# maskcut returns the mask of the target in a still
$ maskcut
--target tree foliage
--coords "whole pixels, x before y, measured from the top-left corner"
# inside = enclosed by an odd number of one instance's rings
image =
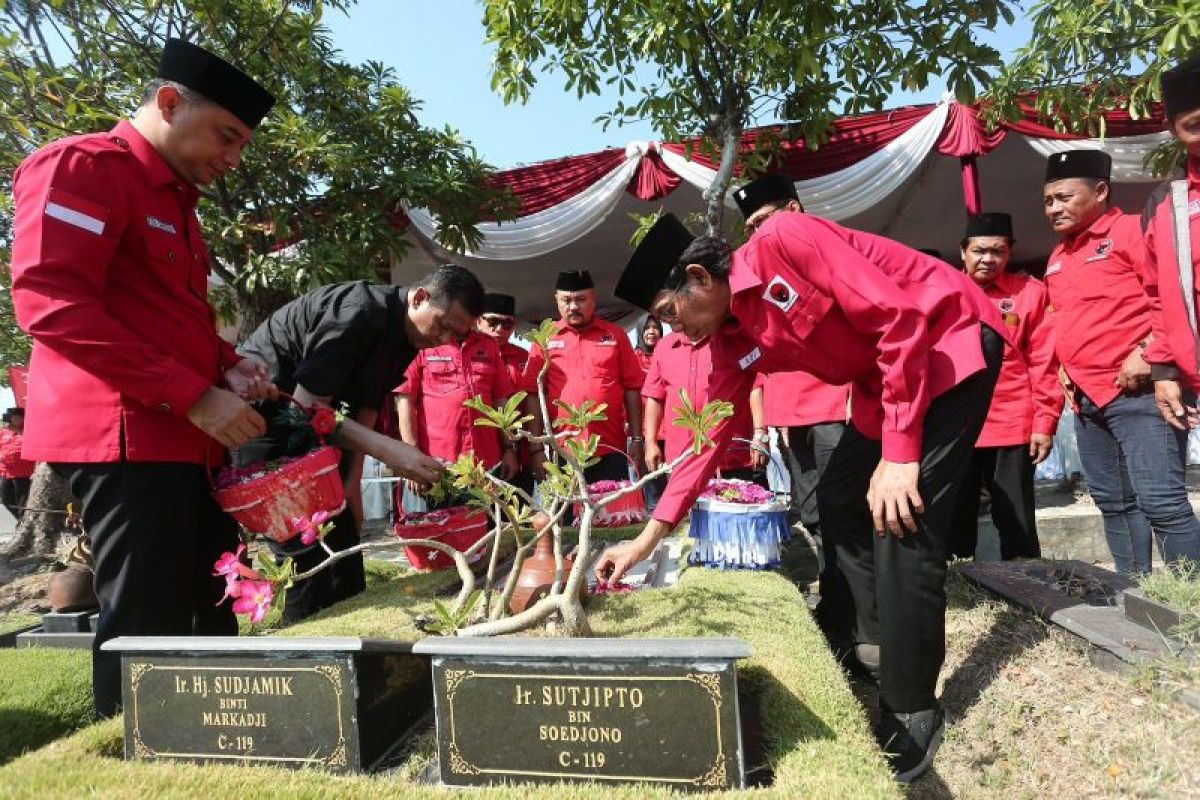
[[[978,36],[981,31],[993,29],[1001,18],[1011,22],[1010,0],[932,0],[918,4],[902,0],[864,0],[767,2],[763,0],[485,0],[486,40],[494,46],[492,85],[507,102],[525,102],[537,81],[537,70],[563,73],[567,87],[581,97],[613,86],[619,96],[612,109],[597,120],[606,125],[648,119],[663,138],[674,140],[698,136],[713,155],[719,154],[719,169],[706,195],[708,230],[721,228],[724,195],[736,166],[741,133],[748,127],[773,118],[788,122],[781,136],[803,135],[813,147],[823,140],[836,113],[852,114],[881,108],[895,87],[922,90],[935,78],[944,80],[961,101],[971,101],[1001,59],[997,50]],[[744,161],[749,172],[761,171],[770,162],[773,138],[760,135],[761,149]]]
[[[324,12],[348,12],[354,0],[9,0],[0,4],[0,188],[7,198],[13,169],[33,149],[64,135],[107,129],[137,108],[144,84],[154,76],[161,47],[168,35],[194,40],[242,67],[274,91],[280,102],[255,135],[241,167],[205,188],[200,213],[219,275],[235,292],[240,308],[254,318],[296,294],[334,280],[373,276],[392,253],[404,254],[401,201],[432,209],[440,221],[441,244],[458,251],[478,241],[474,224],[484,217],[506,215],[511,202],[487,184],[490,169],[456,131],[423,126],[416,118],[421,103],[380,63],[350,64],[343,60],[322,23]],[[301,243],[277,254],[281,244]]]
[[[1040,0],[1028,11],[1032,24],[1032,37],[998,76],[987,97],[994,102],[989,111],[995,117],[1016,117],[1021,102],[1030,100],[1028,93],[1037,92],[1032,101],[1039,112],[1060,129],[1100,137],[1105,135],[1103,111],[1124,108],[1137,120],[1150,116],[1153,103],[1160,101],[1161,72],[1200,49],[1200,4],[1178,0]]]

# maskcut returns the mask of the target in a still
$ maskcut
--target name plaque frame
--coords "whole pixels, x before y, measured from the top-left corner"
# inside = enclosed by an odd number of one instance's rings
[[[121,653],[126,759],[255,764],[289,767],[316,767],[335,772],[360,772],[375,769],[430,711],[428,658],[413,654],[410,642],[350,638],[252,637],[125,637],[106,642],[103,648]]]
[[[736,661],[752,654],[747,643],[734,639],[474,639],[430,638],[416,643],[414,650],[431,656],[440,779],[447,786],[481,786],[517,781],[548,782],[653,783],[687,791],[709,791],[745,787],[745,769],[738,703]]]

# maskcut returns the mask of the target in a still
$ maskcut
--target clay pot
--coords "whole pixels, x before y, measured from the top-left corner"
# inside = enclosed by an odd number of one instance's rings
[[[527,609],[549,593],[555,577],[555,562],[553,546],[553,537],[546,533],[537,543],[533,554],[523,562],[516,586],[510,599],[509,608],[512,614],[517,614]],[[562,579],[565,584],[573,564],[573,555],[564,555]],[[580,592],[581,600],[585,598],[587,593],[586,581],[581,581]]]
[[[47,598],[54,612],[69,612],[89,610],[98,607],[99,603],[94,588],[94,574],[91,568],[81,564],[71,563],[66,569],[53,573],[47,585]]]

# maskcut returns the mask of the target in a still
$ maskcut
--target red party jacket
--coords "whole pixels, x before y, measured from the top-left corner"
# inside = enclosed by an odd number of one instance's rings
[[[209,258],[195,212],[198,190],[180,180],[153,146],[126,120],[109,132],[71,137],[54,142],[28,156],[14,175],[13,299],[18,321],[35,339],[30,365],[24,455],[33,460],[55,462],[151,461],[204,463],[211,439],[187,420],[186,413],[207,387],[222,383],[224,370],[241,360],[232,347],[217,336],[214,312],[207,300]]]
[[[1147,274],[1154,287],[1149,294],[1159,296],[1161,306],[1152,318],[1153,340],[1147,349],[1146,358],[1153,365],[1175,365],[1180,371],[1182,380],[1194,390],[1200,389],[1200,365],[1195,336],[1190,325],[1180,278],[1170,188],[1169,181],[1158,187],[1148,200],[1141,222],[1146,250]],[[1191,243],[1191,268],[1194,277],[1200,272],[1200,159],[1189,158],[1187,165],[1189,234]],[[1193,288],[1196,297],[1200,298],[1200,285]]]
[[[763,402],[764,424],[770,427],[793,427],[813,425],[830,422],[843,422],[847,420],[850,389],[848,385],[835,386],[823,382],[805,371],[774,372],[765,376]]]
[[[455,461],[461,453],[472,452],[490,469],[500,460],[503,448],[499,429],[474,425],[480,414],[464,406],[463,402],[479,395],[484,403],[494,406],[508,399],[515,391],[496,341],[480,333],[472,333],[462,342],[454,342],[420,351],[407,368],[404,382],[395,392],[408,396],[419,412],[417,426],[417,448],[430,455],[448,461]]]
[[[642,392],[643,397],[655,400],[664,406],[657,438],[665,441],[664,459],[671,461],[694,442],[691,433],[674,423],[682,404],[680,392],[686,391],[694,407],[699,408],[714,398],[709,395],[709,381],[724,383],[728,378],[721,372],[741,372],[736,363],[726,360],[713,360],[709,336],[694,342],[682,333],[674,332],[663,338],[655,348]],[[728,419],[729,436],[748,441],[732,441],[722,450],[718,465],[720,469],[743,469],[751,466],[751,451],[748,443],[753,432],[753,425],[747,396],[742,402],[734,402],[734,416]]]
[[[1152,316],[1158,306],[1156,288],[1147,268],[1143,238],[1137,218],[1112,207],[1083,231],[1062,239],[1050,255],[1045,276],[1052,312],[1056,353],[1068,376],[1098,407],[1104,407],[1122,392],[1116,382],[1122,363],[1151,334]]]
[[[592,424],[582,435],[596,434],[601,438],[597,457],[625,451],[626,439],[625,425],[626,415],[624,394],[626,390],[641,390],[644,374],[626,334],[620,327],[596,317],[591,323],[580,329],[573,328],[564,321],[558,321],[557,332],[549,343],[549,367],[546,380],[547,396],[551,404],[550,412],[553,419],[564,417],[567,413],[552,403],[557,400],[576,406],[587,400],[606,404],[606,420]],[[539,346],[534,345],[527,360],[522,388],[535,395],[538,374],[547,359]]]
[[[1051,323],[1047,313],[1048,299],[1044,284],[1029,276],[1003,272],[983,290],[1001,312],[1013,343],[1006,345],[1003,362],[984,427],[976,443],[976,447],[996,447],[1028,444],[1033,433],[1054,435],[1065,399],[1057,375],[1058,366]]]

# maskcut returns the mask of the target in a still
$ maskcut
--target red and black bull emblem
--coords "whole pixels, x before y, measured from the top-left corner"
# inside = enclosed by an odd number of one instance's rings
[[[1110,239],[1105,239],[1098,244],[1095,250],[1095,254],[1099,256],[1104,256],[1109,254],[1113,246],[1113,241]]]

